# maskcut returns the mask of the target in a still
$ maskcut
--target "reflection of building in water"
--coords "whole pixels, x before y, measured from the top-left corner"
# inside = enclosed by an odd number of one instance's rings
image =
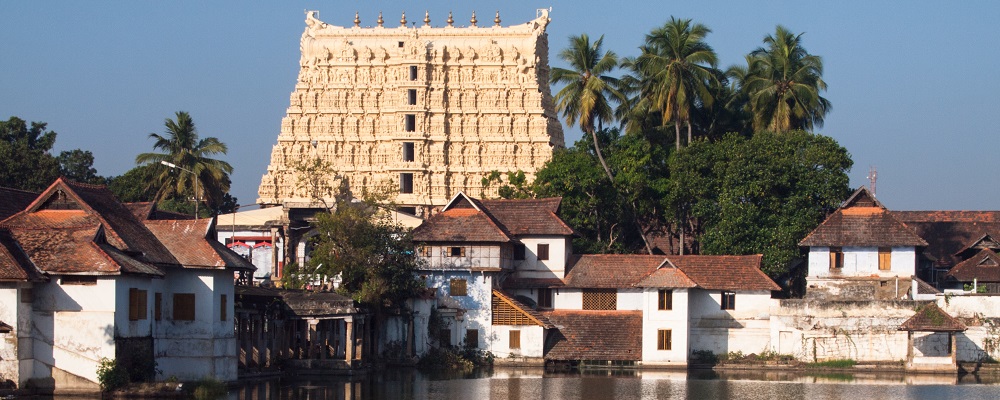
[[[530,177],[551,157],[553,148],[564,145],[562,129],[555,115],[548,84],[547,10],[540,10],[536,19],[524,24],[501,28],[498,14],[491,26],[456,27],[450,15],[446,26],[432,28],[425,16],[422,26],[408,27],[404,21],[397,27],[386,27],[380,18],[375,28],[331,26],[317,19],[315,13],[309,11],[301,41],[300,73],[266,174],[261,179],[258,203],[271,205],[308,204],[319,198],[329,200],[335,193],[337,177],[345,177],[355,195],[384,185],[400,191],[395,201],[416,214],[444,204],[458,191],[481,194],[481,179],[491,171],[523,171]],[[319,165],[323,173],[305,172],[304,165]]]

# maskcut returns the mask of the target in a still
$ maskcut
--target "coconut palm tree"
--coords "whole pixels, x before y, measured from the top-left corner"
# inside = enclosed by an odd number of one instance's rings
[[[591,135],[597,156],[609,179],[613,181],[613,175],[603,156],[596,131],[602,129],[604,124],[614,121],[614,112],[611,102],[622,102],[624,97],[616,90],[617,78],[606,75],[618,66],[618,58],[614,52],[602,50],[603,36],[592,43],[587,34],[570,37],[570,46],[559,53],[559,57],[570,65],[571,69],[553,68],[550,80],[552,84],[566,84],[555,96],[557,111],[561,112],[570,127],[578,123],[584,132]]]
[[[175,171],[164,167],[150,184],[158,189],[156,199],[193,196],[198,200],[204,200],[213,208],[222,203],[225,193],[229,191],[230,182],[229,175],[233,170],[231,164],[209,157],[218,154],[226,154],[227,146],[214,137],[199,139],[193,120],[187,112],[180,111],[175,114],[175,119],[165,118],[165,135],[150,133],[149,137],[156,140],[153,146],[160,153],[141,153],[136,158],[136,164],[158,164],[165,161],[191,172]]]
[[[732,66],[727,72],[746,97],[748,110],[752,116],[754,131],[765,130],[781,132],[797,129],[811,130],[815,127],[821,127],[825,116],[831,109],[830,102],[819,94],[828,87],[822,78],[823,67],[821,58],[808,53],[801,43],[802,34],[795,35],[785,27],[778,25],[773,35],[766,36],[763,41],[765,46],[757,49],[746,56],[747,66]]]
[[[676,149],[681,149],[681,126],[686,124],[688,144],[692,139],[691,113],[693,108],[700,106],[710,109],[714,100],[711,88],[718,85],[717,56],[713,49],[703,40],[711,30],[702,24],[694,23],[689,19],[678,19],[672,16],[669,22],[646,35],[645,44],[640,48],[641,54],[631,63],[635,74],[643,79],[642,95],[648,98],[651,107],[662,112],[661,123],[665,125],[670,122],[674,124]]]

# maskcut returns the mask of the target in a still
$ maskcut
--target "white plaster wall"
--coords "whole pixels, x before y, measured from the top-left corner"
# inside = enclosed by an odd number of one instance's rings
[[[782,354],[790,354],[802,361],[810,362],[837,359],[852,359],[858,361],[901,361],[907,357],[907,332],[897,330],[899,326],[914,314],[915,303],[907,301],[836,301],[814,302],[799,300],[785,300],[772,310],[770,343],[772,349]]]
[[[643,289],[617,289],[617,310],[644,310],[644,305],[645,295]]]
[[[719,355],[737,351],[748,353],[759,353],[770,349],[770,309],[777,301],[770,298],[770,292],[736,292],[734,310],[721,310],[721,291],[711,290],[691,289],[689,293],[690,333],[690,351],[707,350]]]
[[[828,276],[830,264],[829,255],[829,247],[820,247],[814,246],[809,248],[808,263],[808,277],[815,277]]]
[[[17,283],[7,282],[0,282],[0,320],[13,328],[10,333],[0,333],[0,383],[9,380],[16,383],[21,383],[20,378],[18,354],[18,320],[19,290]]]
[[[565,265],[571,251],[571,240],[563,236],[521,236],[520,240],[525,246],[525,259],[516,261],[514,265],[518,272],[518,276],[525,278],[563,278],[565,274]],[[549,244],[549,260],[537,260],[537,249],[539,244]]]
[[[829,247],[810,247],[809,260],[809,277],[820,277],[837,276],[841,277],[858,276],[911,276],[915,274],[916,259],[915,248],[911,247],[893,247],[891,251],[890,270],[881,272],[878,267],[878,247],[843,247],[844,267],[837,273],[831,273],[830,264]]]
[[[688,348],[688,289],[673,289],[671,310],[658,310],[658,289],[645,289],[642,295],[643,324],[642,359],[643,364],[650,365],[683,365],[687,364]],[[671,350],[658,350],[658,331],[662,329],[670,329],[672,339]]]
[[[555,290],[553,296],[553,309],[578,310],[582,310],[582,293],[581,289],[573,288],[562,288]]]
[[[165,379],[173,376],[183,380],[193,380],[210,377],[225,381],[235,380],[237,349],[233,324],[233,285],[232,270],[171,269],[168,273],[163,290],[163,320],[156,325],[157,336],[154,346],[159,371],[158,378]],[[174,293],[195,293],[195,321],[173,321],[173,297]],[[220,301],[222,293],[227,295],[227,319],[220,322]]]
[[[468,243],[447,243],[443,244],[428,245],[430,253],[429,257],[419,253],[419,257],[427,262],[430,268],[460,269],[475,268],[501,268],[503,263],[501,256],[501,247],[497,244],[481,244],[471,245]],[[450,247],[461,247],[465,249],[465,256],[450,256]]]
[[[488,340],[486,349],[493,353],[497,358],[516,357],[532,357],[539,358],[543,357],[544,335],[544,327],[533,325],[510,326],[508,325],[494,325],[489,328]],[[518,349],[511,349],[509,341],[510,337],[509,332],[513,330],[520,330],[520,344],[522,346]]]

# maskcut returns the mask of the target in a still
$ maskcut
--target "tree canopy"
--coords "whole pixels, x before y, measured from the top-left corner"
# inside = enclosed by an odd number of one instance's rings
[[[41,191],[50,185],[60,174],[60,168],[59,161],[54,157],[50,153],[57,136],[56,132],[46,130],[47,124],[43,122],[32,122],[30,128],[25,120],[15,117],[11,117],[6,121],[0,121],[0,186],[32,191]]]

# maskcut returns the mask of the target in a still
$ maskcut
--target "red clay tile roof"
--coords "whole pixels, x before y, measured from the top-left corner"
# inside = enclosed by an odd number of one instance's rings
[[[760,270],[762,255],[725,256],[703,255],[667,256],[670,262],[679,269],[699,287],[708,290],[732,290],[751,291],[780,290],[779,286]]]
[[[905,223],[929,243],[922,253],[933,261],[938,268],[950,268],[963,260],[955,255],[961,250],[987,233],[1000,232],[1000,211],[892,211],[891,214]]]
[[[251,270],[255,269],[250,263],[217,241],[207,237],[212,223],[211,219],[189,220],[147,220],[145,223],[149,230],[168,248],[181,265],[188,268],[231,268]]]
[[[486,212],[497,220],[513,235],[575,235],[574,231],[560,219],[557,214],[562,198],[478,200],[478,203],[484,207]]]
[[[918,278],[913,278],[917,283],[917,294],[940,294],[941,292],[926,282]]]
[[[967,330],[967,326],[942,310],[934,303],[929,303],[918,309],[916,314],[902,324],[898,330],[905,331],[940,332],[958,332]]]
[[[161,271],[154,266],[131,256],[109,244],[105,244],[96,239],[105,230],[99,226],[62,227],[55,229],[27,229],[11,228],[11,234],[35,266],[43,272],[57,274],[106,274],[137,273],[151,275],[162,275]]]
[[[911,228],[887,211],[870,193],[866,188],[861,187],[838,209],[800,242],[799,246],[865,246],[869,247],[888,246],[926,246],[927,242],[922,238]]]
[[[989,249],[984,249],[975,255],[956,265],[950,270],[946,276],[951,277],[960,282],[970,282],[977,280],[980,282],[1000,282],[1000,257],[993,251]]]
[[[636,284],[637,287],[660,288],[692,288],[698,286],[684,272],[679,269],[672,266],[663,266],[665,267],[659,268]]]
[[[503,281],[502,285],[504,289],[523,289],[546,288],[553,288],[564,287],[565,285],[564,280],[557,278],[529,278],[509,277]]]
[[[532,320],[538,325],[548,329],[554,328],[546,316],[544,316],[541,312],[537,311],[515,299],[514,297],[500,290],[493,289],[491,293],[495,296]]]
[[[7,230],[0,230],[0,281],[37,281],[45,279],[41,274],[16,242],[16,241]]]
[[[1,221],[25,209],[38,197],[38,193],[31,192],[10,188],[0,187],[0,221]]]
[[[564,280],[567,287],[582,288],[632,288],[666,261],[666,257],[661,255],[607,254],[609,255],[574,255],[570,257],[567,263],[568,272]]]
[[[642,359],[642,311],[596,311],[558,310],[543,313],[558,330],[546,341],[544,359],[549,360],[607,360],[638,361]]]
[[[470,208],[456,208],[443,211],[427,219],[419,226],[413,230],[413,240],[420,242],[498,242],[502,243],[511,241],[511,237],[491,218],[486,213]]]
[[[141,221],[152,220],[190,220],[195,219],[193,215],[185,214],[169,211],[159,210],[155,202],[135,202],[131,203],[123,203],[123,205],[133,213],[137,219]]]

